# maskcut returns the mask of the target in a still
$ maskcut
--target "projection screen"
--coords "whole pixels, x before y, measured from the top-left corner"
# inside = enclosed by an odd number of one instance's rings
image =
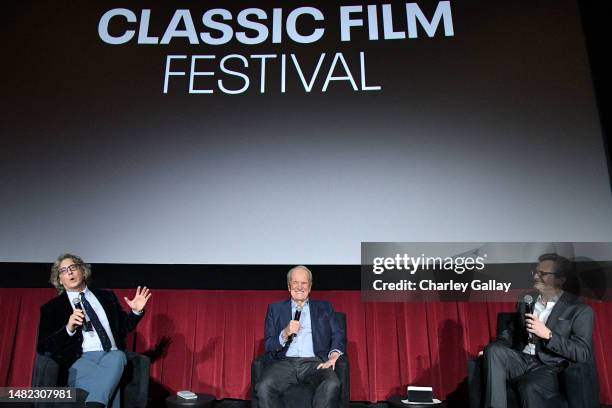
[[[177,1],[10,1],[5,3],[4,101],[0,169],[2,208],[0,215],[0,262],[49,262],[65,250],[78,253],[91,262],[217,264],[359,264],[361,241],[612,241],[612,204],[606,159],[578,8],[573,0],[495,2],[487,1],[432,1],[369,3],[320,1]]]

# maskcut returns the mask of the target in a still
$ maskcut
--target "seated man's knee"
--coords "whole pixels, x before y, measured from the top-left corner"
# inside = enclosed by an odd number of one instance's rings
[[[320,387],[324,387],[328,392],[333,392],[335,393],[340,391],[341,384],[339,379],[335,372],[330,370],[331,371],[329,375],[321,382]]]
[[[256,394],[261,396],[262,395],[267,395],[276,391],[275,383],[274,379],[268,377],[268,378],[264,377],[259,380],[255,385],[254,389]]]
[[[517,383],[517,387],[518,391],[521,396],[526,395],[528,395],[534,392],[537,392],[537,386],[534,382],[524,380],[526,381],[520,381]]]
[[[519,381],[517,385],[517,389],[519,394],[522,401],[534,400],[535,399],[539,400],[539,398],[543,396],[543,392],[541,388],[536,381],[523,380],[525,381]]]
[[[124,365],[127,363],[127,358],[124,352],[119,350],[115,350],[108,353],[107,353],[106,357],[112,360],[112,361],[116,361]]]
[[[104,357],[100,363],[100,366],[105,367],[112,370],[123,371],[123,370],[127,363],[126,355],[121,351],[112,351],[114,352],[107,353]]]
[[[541,382],[536,380],[537,379],[533,376],[526,375],[517,382],[517,387],[522,399],[532,396],[538,396],[542,395],[547,396],[554,396],[557,392],[557,388],[554,382],[548,381]]]
[[[484,350],[484,359],[487,360],[498,357],[507,353],[508,349],[508,347],[502,344],[497,342],[493,342],[486,346]]]

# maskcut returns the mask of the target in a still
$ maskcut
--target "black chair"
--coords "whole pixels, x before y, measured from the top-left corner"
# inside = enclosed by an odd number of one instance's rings
[[[590,361],[582,363],[571,363],[566,369],[559,373],[559,383],[561,398],[556,397],[549,400],[545,408],[599,408],[599,383],[594,359],[592,356]],[[483,408],[484,375],[482,371],[483,357],[468,361],[468,381],[470,396],[470,408]],[[501,333],[509,327],[520,327],[520,317],[518,313],[501,312],[497,317],[497,334]],[[518,393],[513,384],[508,381],[508,407],[520,407]],[[512,331],[516,334],[519,331]]]
[[[149,374],[150,368],[150,359],[146,356],[133,352],[126,352],[127,363],[120,381],[121,397],[121,408],[146,408],[148,400]],[[67,370],[60,370],[60,366],[51,357],[37,352],[33,369],[32,384],[33,387],[57,387],[66,386],[67,382]],[[58,408],[80,408],[85,406],[85,400],[87,392],[81,389],[76,389],[76,403],[40,403],[36,404],[37,408],[49,407]]]
[[[304,384],[292,385],[283,396],[283,403],[286,408],[310,408],[315,390],[311,386]],[[340,396],[338,406],[340,408],[349,408],[350,397],[349,363],[346,353],[338,358],[335,367],[335,371],[341,383]],[[266,353],[254,359],[251,365],[251,393],[252,397],[251,404],[251,408],[258,408],[258,402],[256,394],[254,390],[257,383],[269,358]],[[339,325],[346,332],[346,315],[337,311],[335,314]]]

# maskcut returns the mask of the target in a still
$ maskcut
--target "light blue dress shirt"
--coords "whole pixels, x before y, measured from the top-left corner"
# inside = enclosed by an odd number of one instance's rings
[[[309,301],[308,298],[303,305],[299,321],[300,325],[300,329],[290,345],[286,353],[286,357],[300,357],[302,358],[315,357],[312,336],[312,329],[310,312]],[[295,315],[297,304],[291,299],[291,312],[292,320]],[[283,340],[282,331],[279,335],[279,343],[284,347],[286,342]],[[343,353],[335,349],[330,351],[330,354],[335,351],[342,355]]]
[[[307,299],[303,305],[299,321],[300,323],[300,329],[290,345],[286,353],[286,357],[300,357],[304,358],[309,357],[315,357],[312,338],[312,328],[311,323],[309,302]],[[294,317],[297,305],[292,299],[291,301],[291,316]],[[284,346],[285,342],[282,337],[282,331],[279,336],[279,340],[282,346]]]

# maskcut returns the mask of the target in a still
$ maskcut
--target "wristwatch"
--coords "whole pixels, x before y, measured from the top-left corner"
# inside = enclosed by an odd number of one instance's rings
[[[553,335],[553,334],[552,330],[549,330],[548,340],[550,341],[552,339]]]

